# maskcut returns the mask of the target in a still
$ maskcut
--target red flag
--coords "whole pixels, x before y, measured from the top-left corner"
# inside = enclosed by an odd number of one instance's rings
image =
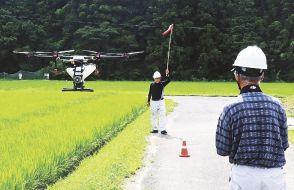
[[[163,31],[162,36],[164,36],[164,37],[173,31],[173,24],[171,24],[168,29],[164,32]]]

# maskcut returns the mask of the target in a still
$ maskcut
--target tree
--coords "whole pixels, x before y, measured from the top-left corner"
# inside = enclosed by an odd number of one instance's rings
[[[35,70],[46,64],[38,60],[32,60],[31,65],[25,65],[23,59],[15,56],[11,53],[14,49],[23,50],[38,50],[90,49],[98,51],[121,52],[145,50],[145,59],[138,59],[115,63],[111,62],[100,63],[103,70],[101,77],[105,79],[149,79],[154,70],[164,71],[168,46],[168,40],[159,35],[172,23],[175,24],[170,66],[175,80],[229,80],[233,77],[229,71],[234,60],[239,51],[249,45],[258,45],[264,50],[268,57],[269,69],[266,80],[278,80],[293,81],[294,17],[294,4],[292,0],[176,0],[152,0],[148,1],[118,0],[51,0],[47,1],[23,0],[17,1],[7,0],[0,2],[0,72],[6,71],[12,73],[20,69]]]

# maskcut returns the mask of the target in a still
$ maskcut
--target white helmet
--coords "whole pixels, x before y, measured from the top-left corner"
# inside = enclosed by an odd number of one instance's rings
[[[153,77],[154,79],[159,78],[161,78],[161,76],[160,72],[156,71],[153,75]]]
[[[266,55],[264,53],[259,47],[255,46],[248,46],[248,47],[242,50],[238,55],[233,65],[235,67],[242,67],[254,69],[260,69],[265,70],[268,68],[267,63]]]

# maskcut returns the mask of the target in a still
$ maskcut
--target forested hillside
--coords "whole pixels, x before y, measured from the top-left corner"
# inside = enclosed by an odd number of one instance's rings
[[[175,24],[172,49],[171,68],[174,78],[178,80],[216,80],[231,79],[232,75],[229,71],[238,52],[243,48],[249,45],[258,45],[267,53],[270,70],[267,72],[268,80],[277,80],[294,81],[294,0],[147,0],[73,0],[69,1],[61,0],[2,0],[0,4],[0,72],[6,72],[13,73],[21,69],[34,70],[39,69],[41,62],[37,59],[34,64],[29,66],[20,57],[13,56],[11,52],[15,49],[22,50],[46,50],[85,49],[113,52],[145,50],[144,58],[117,63],[102,64],[103,79],[130,79],[141,80],[150,78],[151,73],[157,69],[164,70],[168,45],[168,40],[160,35],[171,23]]]

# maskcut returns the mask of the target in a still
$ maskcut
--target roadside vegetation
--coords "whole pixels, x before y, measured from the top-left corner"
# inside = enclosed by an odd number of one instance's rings
[[[294,144],[294,130],[290,130],[289,133],[289,137],[290,141]]]
[[[144,153],[147,142],[146,137],[148,135],[151,128],[150,123],[150,112],[148,110],[125,128],[121,133],[95,155],[89,158],[85,159],[77,169],[77,170],[63,180],[61,180],[48,189],[53,190],[65,190],[96,189],[111,190],[122,189],[122,187],[124,180],[133,174],[142,166]],[[167,111],[170,112],[174,109],[175,103],[169,100],[167,102]]]
[[[288,113],[287,112],[288,117],[294,117],[294,94],[291,96],[289,96],[282,99],[284,104],[286,107],[286,109]]]

